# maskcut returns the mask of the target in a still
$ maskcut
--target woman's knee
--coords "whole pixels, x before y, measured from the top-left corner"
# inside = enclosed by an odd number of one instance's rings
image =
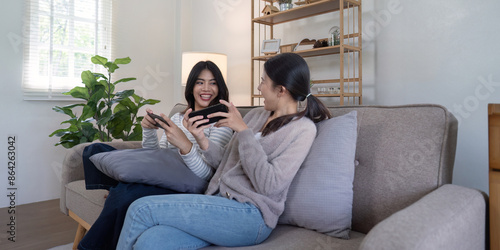
[[[146,209],[147,205],[147,197],[143,197],[138,199],[137,199],[131,203],[128,209],[127,215],[128,214],[140,211]]]
[[[159,225],[150,228],[145,231],[140,235],[135,244],[133,249],[139,249],[137,250],[146,249],[198,249],[210,245],[209,243],[191,235],[181,230],[177,229],[173,227],[163,225]]]

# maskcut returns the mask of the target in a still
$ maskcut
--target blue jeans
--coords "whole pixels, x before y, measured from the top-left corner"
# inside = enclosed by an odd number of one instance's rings
[[[84,148],[82,155],[82,161],[83,159],[85,181],[87,190],[100,189],[104,189],[108,190],[118,184],[118,181],[104,174],[98,169],[96,167],[89,158],[95,154],[103,152],[107,152],[111,151],[116,150],[115,148],[106,144],[100,143],[94,143]]]
[[[273,229],[266,225],[259,209],[250,203],[241,203],[235,200],[230,200],[220,196],[190,194],[165,195],[145,197],[137,200],[129,207],[125,221],[118,243],[117,249],[190,249],[198,249],[213,244],[221,246],[243,246],[259,244],[268,237]]]

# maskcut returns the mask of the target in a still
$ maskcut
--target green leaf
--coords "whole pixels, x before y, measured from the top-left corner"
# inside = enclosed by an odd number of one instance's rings
[[[132,94],[133,100],[134,98],[135,103],[140,104],[141,101],[145,99],[135,94],[133,96]]]
[[[81,137],[79,143],[80,144],[84,143],[89,142],[88,138],[86,137]]]
[[[100,141],[104,142],[109,141],[113,140],[111,139],[113,138],[108,138],[106,133],[104,131],[100,131],[97,135],[96,133],[97,138],[95,139],[100,139]],[[99,138],[103,138],[103,141],[102,139]]]
[[[70,124],[70,128],[67,129],[73,128],[71,127],[73,126],[77,131],[76,127],[78,123],[78,118],[76,117],[74,117],[65,121],[61,122],[61,126],[63,124]]]
[[[72,132],[67,130],[69,129],[59,129],[55,131],[48,136],[51,137],[55,135],[55,136],[60,137],[65,134]]]
[[[160,102],[160,100],[152,99],[148,99],[143,101],[139,104],[139,107],[141,107],[145,105],[152,105],[156,104]]]
[[[89,97],[88,104],[86,105],[90,105],[90,103],[93,103],[95,106],[98,102],[98,101],[106,97],[106,95],[105,90],[103,86],[100,86],[97,90],[96,92],[92,93],[93,94]]]
[[[85,142],[89,141],[93,141],[94,138],[96,133],[98,133],[98,130],[96,129],[92,123],[82,123],[82,126],[81,131]]]
[[[83,109],[82,114],[79,119],[80,121],[85,120],[89,118],[93,117],[96,111],[96,108],[92,106],[86,105]]]
[[[105,65],[108,61],[108,59],[98,55],[95,55],[95,56],[91,58],[92,63],[97,64],[99,64],[105,66]]]
[[[117,81],[112,84],[115,85],[122,82],[128,82],[134,80],[135,80],[137,79],[132,77],[130,78],[124,78]]]
[[[75,103],[77,104],[72,104],[64,106],[61,108],[68,109],[73,109],[75,107],[82,106],[86,105],[83,103]]]
[[[100,80],[102,81],[99,81],[100,85],[101,86],[105,89],[106,93],[113,93],[115,89],[115,86],[112,84],[108,84],[108,82],[104,80]]]
[[[73,147],[79,144],[77,143],[73,140],[63,140],[65,141],[60,141],[60,142],[56,144],[56,146],[58,145],[62,145],[63,147],[68,149]]]
[[[102,78],[106,80],[106,81],[108,80],[107,76],[101,73],[93,73],[97,81],[99,78]]]
[[[114,63],[117,64],[129,64],[131,61],[130,57],[125,57],[127,58],[119,58],[115,59]]]
[[[121,103],[123,102],[121,102],[117,104],[113,110],[116,113],[120,111],[127,110],[128,108],[123,104]]]
[[[112,111],[111,109],[107,109],[102,115],[98,121],[97,119],[97,124],[100,125],[106,125],[112,117]]]
[[[55,106],[51,109],[59,113],[65,114],[71,117],[75,117],[75,116],[72,110],[71,109],[71,108]]]
[[[136,109],[137,107],[134,102],[132,102],[130,98],[127,98],[120,101],[118,105],[122,105],[125,106],[125,107],[133,112],[133,109]],[[115,112],[117,112],[116,110]]]
[[[84,71],[81,73],[81,77],[83,84],[84,82],[85,86],[91,90],[92,90],[94,86],[95,86],[97,82],[96,77],[91,71],[87,70],[88,71]]]
[[[98,106],[97,109],[99,111],[100,111],[106,107],[106,105],[104,101],[101,101]]]
[[[62,93],[66,95],[71,95],[72,97],[81,99],[88,100],[89,98],[88,88],[78,86],[76,87],[67,92]]]
[[[142,139],[142,127],[140,126],[135,126],[132,133],[126,138],[123,140],[130,141],[141,141]]]
[[[113,104],[118,103],[126,99],[127,99],[134,94],[134,90],[125,90],[123,91],[118,92],[115,94],[115,98],[111,103]]]
[[[130,89],[132,90],[124,90],[116,93],[116,96],[124,98],[127,98],[133,95],[135,91],[136,90]]]
[[[104,65],[108,70],[108,72],[113,73],[114,73],[115,70],[119,68],[117,64],[110,62],[109,62]]]
[[[126,110],[121,110],[113,115],[112,119],[109,122],[107,127],[114,137],[116,138],[115,134],[116,135],[118,135],[122,133],[122,131],[130,131],[133,124],[131,120],[131,115],[130,111]]]

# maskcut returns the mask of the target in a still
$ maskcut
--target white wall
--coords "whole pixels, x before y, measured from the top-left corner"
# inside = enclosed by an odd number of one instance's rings
[[[59,171],[65,150],[61,147],[52,146],[59,140],[47,137],[51,132],[57,129],[59,124],[62,120],[51,108],[56,105],[61,105],[61,103],[42,101],[23,101],[23,94],[21,88],[23,53],[23,46],[22,41],[24,24],[23,19],[24,9],[23,5],[24,1],[2,1],[0,13],[0,53],[1,57],[0,62],[0,83],[2,87],[0,94],[0,116],[2,120],[0,127],[0,135],[2,143],[1,155],[7,156],[7,136],[12,135],[17,135],[16,174],[16,184],[18,188],[16,192],[16,205],[55,198],[59,197]],[[2,167],[0,171],[0,188],[5,190],[0,198],[0,207],[7,207],[10,203],[6,196],[8,184],[7,157],[3,157]]]
[[[487,143],[487,103],[500,102],[499,88],[500,80],[498,69],[500,54],[497,44],[500,38],[496,25],[500,20],[495,11],[500,9],[500,2],[492,0],[484,1],[480,4],[464,0],[443,3],[439,1],[383,0],[363,0],[363,50],[364,104],[395,105],[413,103],[438,103],[450,109],[460,121],[454,183],[487,191],[488,150]],[[115,19],[119,24],[115,31],[117,39],[116,57],[132,57],[132,63],[118,70],[121,77],[129,76],[138,77],[137,81],[122,84],[122,88],[135,88],[142,96],[162,100],[153,109],[159,112],[166,112],[177,102],[183,102],[183,90],[180,86],[180,56],[183,51],[213,51],[228,54],[228,83],[232,101],[238,105],[250,105],[250,0],[150,0],[139,3],[132,0],[115,1]],[[17,204],[30,203],[59,197],[59,171],[66,149],[54,146],[58,139],[48,137],[66,117],[51,110],[53,106],[67,104],[63,102],[23,101],[21,88],[23,55],[21,45],[17,42],[23,37],[23,1],[12,1],[2,0],[0,14],[0,56],[1,90],[0,94],[1,136],[4,146],[0,151],[7,155],[7,135],[17,135],[17,187]],[[331,25],[325,18],[319,17],[297,23],[307,28],[307,37],[316,38],[323,34]],[[0,171],[0,188],[7,188],[7,170],[3,167]],[[302,36],[302,32],[292,30],[285,37]],[[8,206],[7,196],[0,197],[0,207]]]
[[[204,51],[224,53],[228,56],[228,70],[227,83],[230,94],[230,100],[236,105],[250,105],[250,1],[246,0],[192,0],[191,27],[191,51]]]
[[[61,127],[59,123],[68,117],[52,111],[52,106],[69,104],[69,102],[24,101],[21,88],[23,55],[22,47],[23,29],[24,1],[10,1],[2,0],[0,14],[0,54],[2,58],[0,61],[1,83],[0,101],[2,122],[0,126],[0,134],[3,141],[2,155],[7,156],[7,136],[17,135],[17,195],[16,205],[58,198],[60,194],[60,170],[66,150],[62,146],[54,147],[59,138],[48,138],[50,133]],[[175,91],[180,88],[175,82],[175,54],[178,41],[174,32],[179,32],[176,26],[176,13],[180,0],[165,1],[161,0],[148,0],[146,5],[132,0],[114,1],[114,21],[118,24],[114,30],[117,40],[114,57],[131,57],[131,64],[122,66],[114,77],[137,77],[136,81],[119,84],[121,89],[134,88],[142,97],[158,99],[162,102],[152,107],[154,111],[167,113],[178,100]],[[5,156],[3,167],[0,171],[0,187],[7,192],[7,161]],[[7,207],[10,202],[6,196],[0,199],[0,207]],[[140,114],[146,113],[142,109]]]
[[[500,5],[499,1],[491,0],[476,2],[464,0],[446,1],[436,1],[385,0],[377,1],[375,16],[378,24],[374,26],[376,37],[376,104],[393,105],[415,103],[437,103],[446,107],[459,119],[458,141],[453,183],[488,191],[488,151],[487,128],[487,103],[500,103],[500,51],[498,44],[500,37],[498,26]]]
[[[128,56],[132,59],[131,63],[122,67],[116,71],[119,77],[137,77],[137,81],[120,84],[121,89],[125,89],[134,88],[139,95],[145,98],[159,99],[161,102],[150,108],[156,113],[163,112],[167,114],[171,108],[176,102],[174,92],[175,88],[179,84],[174,84],[176,72],[174,70],[176,53],[175,48],[177,39],[175,34],[176,30],[176,15],[177,1],[149,0],[144,4],[138,4],[138,2],[133,0],[122,0],[118,1],[113,1],[113,18],[116,25],[113,31],[115,40],[114,51],[114,56],[119,58]],[[145,115],[145,110],[141,110],[141,115]]]

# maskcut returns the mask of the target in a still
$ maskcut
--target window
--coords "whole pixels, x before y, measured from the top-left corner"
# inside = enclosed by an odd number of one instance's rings
[[[94,64],[90,61],[91,57],[97,54],[109,58],[111,54],[111,10],[112,0],[27,0],[26,13],[27,39],[25,44],[23,88],[25,99],[32,100],[57,99],[65,99],[61,93],[82,84],[80,76],[82,71],[86,70],[97,71]]]

